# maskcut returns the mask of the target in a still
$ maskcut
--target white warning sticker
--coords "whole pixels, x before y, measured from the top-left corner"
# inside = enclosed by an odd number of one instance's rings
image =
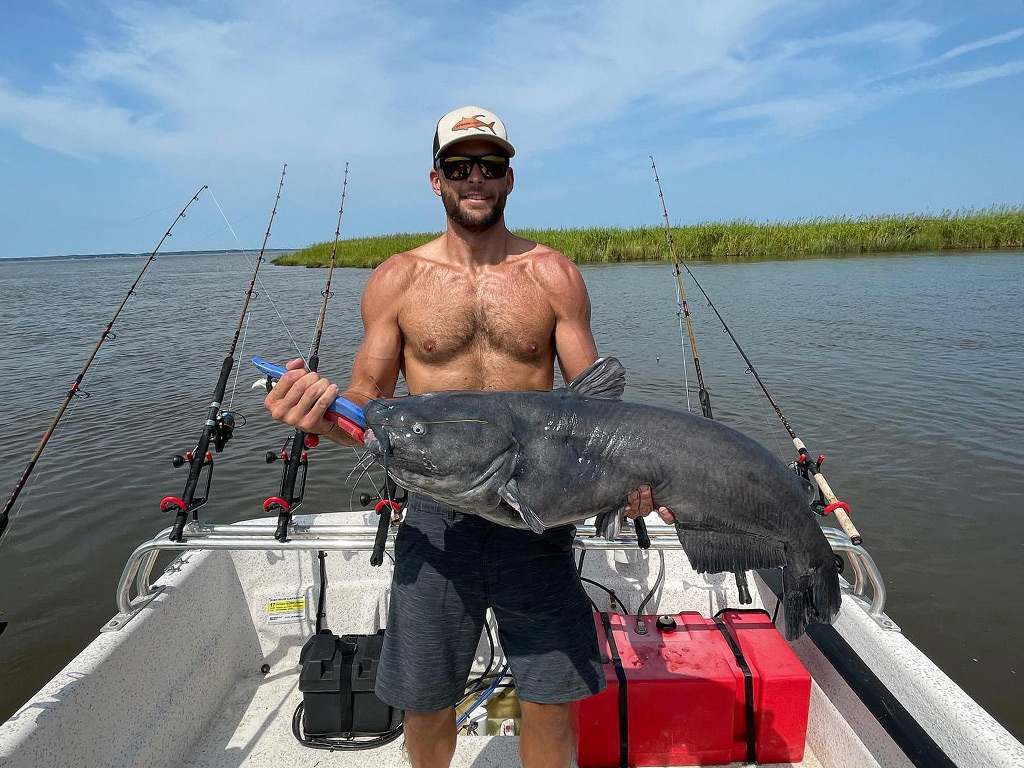
[[[271,598],[267,605],[268,624],[284,623],[294,623],[302,621],[305,615],[306,602],[304,597]]]

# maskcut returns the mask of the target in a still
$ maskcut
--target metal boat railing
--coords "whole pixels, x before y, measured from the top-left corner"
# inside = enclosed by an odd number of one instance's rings
[[[369,551],[373,549],[377,526],[304,523],[300,517],[292,525],[287,543],[276,540],[274,522],[215,525],[192,522],[185,527],[182,542],[169,540],[170,526],[137,547],[128,559],[120,579],[116,596],[119,615],[105,627],[108,631],[118,629],[153,596],[152,573],[160,553],[167,551]],[[886,588],[872,556],[861,546],[855,545],[843,531],[825,526],[824,532],[833,550],[843,554],[851,565],[854,579],[849,591],[863,603],[868,614],[884,628],[897,629],[885,614]],[[610,541],[598,536],[594,525],[578,525],[573,548],[584,550],[639,550],[637,539],[632,529],[625,526],[617,539]],[[674,528],[651,524],[648,529],[652,550],[682,550]],[[388,536],[387,549],[392,550],[397,526],[393,524]],[[134,583],[136,598],[130,597]]]

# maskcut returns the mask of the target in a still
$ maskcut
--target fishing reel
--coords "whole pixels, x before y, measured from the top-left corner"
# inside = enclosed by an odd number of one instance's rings
[[[234,413],[228,412],[219,412],[214,421],[214,427],[211,434],[211,438],[216,452],[222,452],[233,435],[234,430],[237,425]],[[178,454],[172,455],[172,465],[178,469],[186,463],[191,463],[193,459],[191,451],[184,455]]]
[[[236,425],[235,415],[230,412],[220,411],[215,421],[215,425],[212,437],[214,444],[215,452],[222,452],[225,446],[232,436]]]
[[[803,482],[807,496],[807,501],[813,512],[819,516],[825,516],[826,502],[820,488],[812,479],[814,474],[819,471],[820,465],[826,457],[822,455],[815,462],[807,453],[802,453],[799,459],[788,462],[788,466]]]
[[[236,427],[246,424],[243,416],[241,425],[237,424],[235,414],[227,411],[219,411],[214,419],[214,425],[210,435],[210,439],[216,452],[222,452],[228,442],[232,437]],[[183,466],[186,462],[191,463],[192,459],[191,455],[175,454],[172,458],[172,465],[176,468]]]

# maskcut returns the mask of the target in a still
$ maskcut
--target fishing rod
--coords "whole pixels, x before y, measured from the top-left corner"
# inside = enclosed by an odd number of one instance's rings
[[[848,503],[838,500],[821,471],[821,465],[825,459],[824,453],[813,460],[803,441],[799,438],[774,398],[762,380],[753,364],[726,323],[714,304],[692,272],[684,265],[687,272],[707,301],[747,365],[747,372],[752,374],[785,428],[798,452],[799,458],[796,463],[804,474],[814,481],[818,488],[823,503],[822,514],[834,513],[837,521],[854,545],[860,545],[863,539],[849,516],[850,509]]]
[[[159,506],[162,512],[177,511],[169,539],[179,543],[190,512],[196,521],[198,509],[207,502],[212,479],[214,460],[209,448],[212,440],[215,452],[221,452],[232,436],[235,426],[235,415],[221,409],[229,376],[234,364],[235,349],[244,325],[250,302],[255,294],[255,286],[259,270],[262,263],[283,186],[287,164],[282,169],[279,185],[269,222],[253,272],[239,319],[227,356],[223,360],[220,374],[203,428],[195,449],[172,457],[172,463],[176,468],[188,463],[189,472],[184,491],[181,497],[168,496],[161,500]],[[205,470],[206,475],[205,488],[201,497],[196,498],[196,492]]]
[[[662,206],[665,231],[668,244],[673,259],[677,288],[677,303],[679,307],[679,317],[685,320],[689,338],[689,342],[698,381],[698,395],[704,417],[713,419],[710,397],[704,383],[693,327],[685,290],[681,277],[680,265],[670,225],[666,202],[663,193],[655,162],[653,156],[649,155]]]
[[[719,311],[688,266],[683,263],[683,268],[702,294],[747,365],[747,372],[752,374],[774,410],[791,439],[798,452],[799,457],[796,463],[803,475],[814,481],[819,490],[822,506],[822,514],[834,513],[836,519],[853,544],[858,545],[862,544],[862,538],[849,516],[850,509],[848,504],[839,500],[835,495],[821,471],[821,465],[825,459],[824,453],[813,460],[803,441],[799,438],[747,355]],[[678,284],[682,286],[678,259],[676,259],[675,267]],[[662,201],[664,212],[665,204],[655,166],[655,175]],[[666,228],[671,245],[672,241],[671,234],[668,230],[668,219],[666,211],[665,216]],[[697,365],[698,377],[700,379],[700,369]],[[693,349],[696,363],[696,348]],[[689,314],[687,313],[687,322],[689,325]],[[652,156],[652,168],[655,162]]]
[[[115,339],[117,335],[112,332],[112,328],[131,297],[136,294],[136,289],[164,243],[172,234],[172,230],[179,220],[185,217],[188,209],[208,187],[204,184],[184,207],[173,221],[147,259],[115,312],[107,324],[71,386],[33,453],[27,465],[17,482],[11,495],[0,513],[0,540],[7,528],[13,507],[26,484],[47,444],[74,396],[88,397],[88,393],[81,389],[81,383],[103,344],[108,338]]]
[[[279,514],[275,537],[278,541],[286,542],[293,512],[303,500],[308,464],[307,450],[319,445],[319,436],[295,428],[293,436],[287,440],[279,454],[268,450],[265,458],[268,465],[280,458],[284,463],[278,496],[267,498],[263,505],[264,512]],[[341,200],[325,288],[322,293],[323,298],[306,365],[307,371],[317,372],[319,361],[319,352],[329,299],[332,295],[331,286],[342,222],[347,186],[348,162],[345,166]],[[267,378],[268,388],[271,381]]]
[[[179,220],[185,217],[188,209],[208,186],[203,185],[177,215],[147,259],[118,307],[108,322],[53,417],[13,489],[0,514],[0,542],[4,541],[4,536],[9,524],[14,506],[25,487],[37,463],[73,398],[77,396],[88,397],[88,393],[81,389],[82,382],[104,342],[109,338],[115,340],[116,334],[111,330],[131,297],[136,294],[136,289],[164,243],[172,234],[172,230]],[[8,622],[0,620],[0,635],[7,628]]]
[[[663,211],[663,219],[667,242],[674,262],[674,273],[676,278],[678,314],[680,318],[680,334],[682,338],[682,319],[685,318],[691,352],[698,382],[698,395],[703,417],[714,420],[709,394],[704,383],[693,327],[685,290],[681,276],[680,264],[671,228],[667,207],[654,158],[649,155]],[[737,570],[734,575],[741,604],[751,604],[752,600],[745,572]]]

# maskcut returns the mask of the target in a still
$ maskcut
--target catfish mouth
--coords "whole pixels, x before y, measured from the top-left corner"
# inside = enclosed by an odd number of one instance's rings
[[[390,442],[385,428],[379,428],[379,432],[375,432],[371,427],[364,431],[364,445],[367,450],[379,457],[386,457],[390,452]]]

